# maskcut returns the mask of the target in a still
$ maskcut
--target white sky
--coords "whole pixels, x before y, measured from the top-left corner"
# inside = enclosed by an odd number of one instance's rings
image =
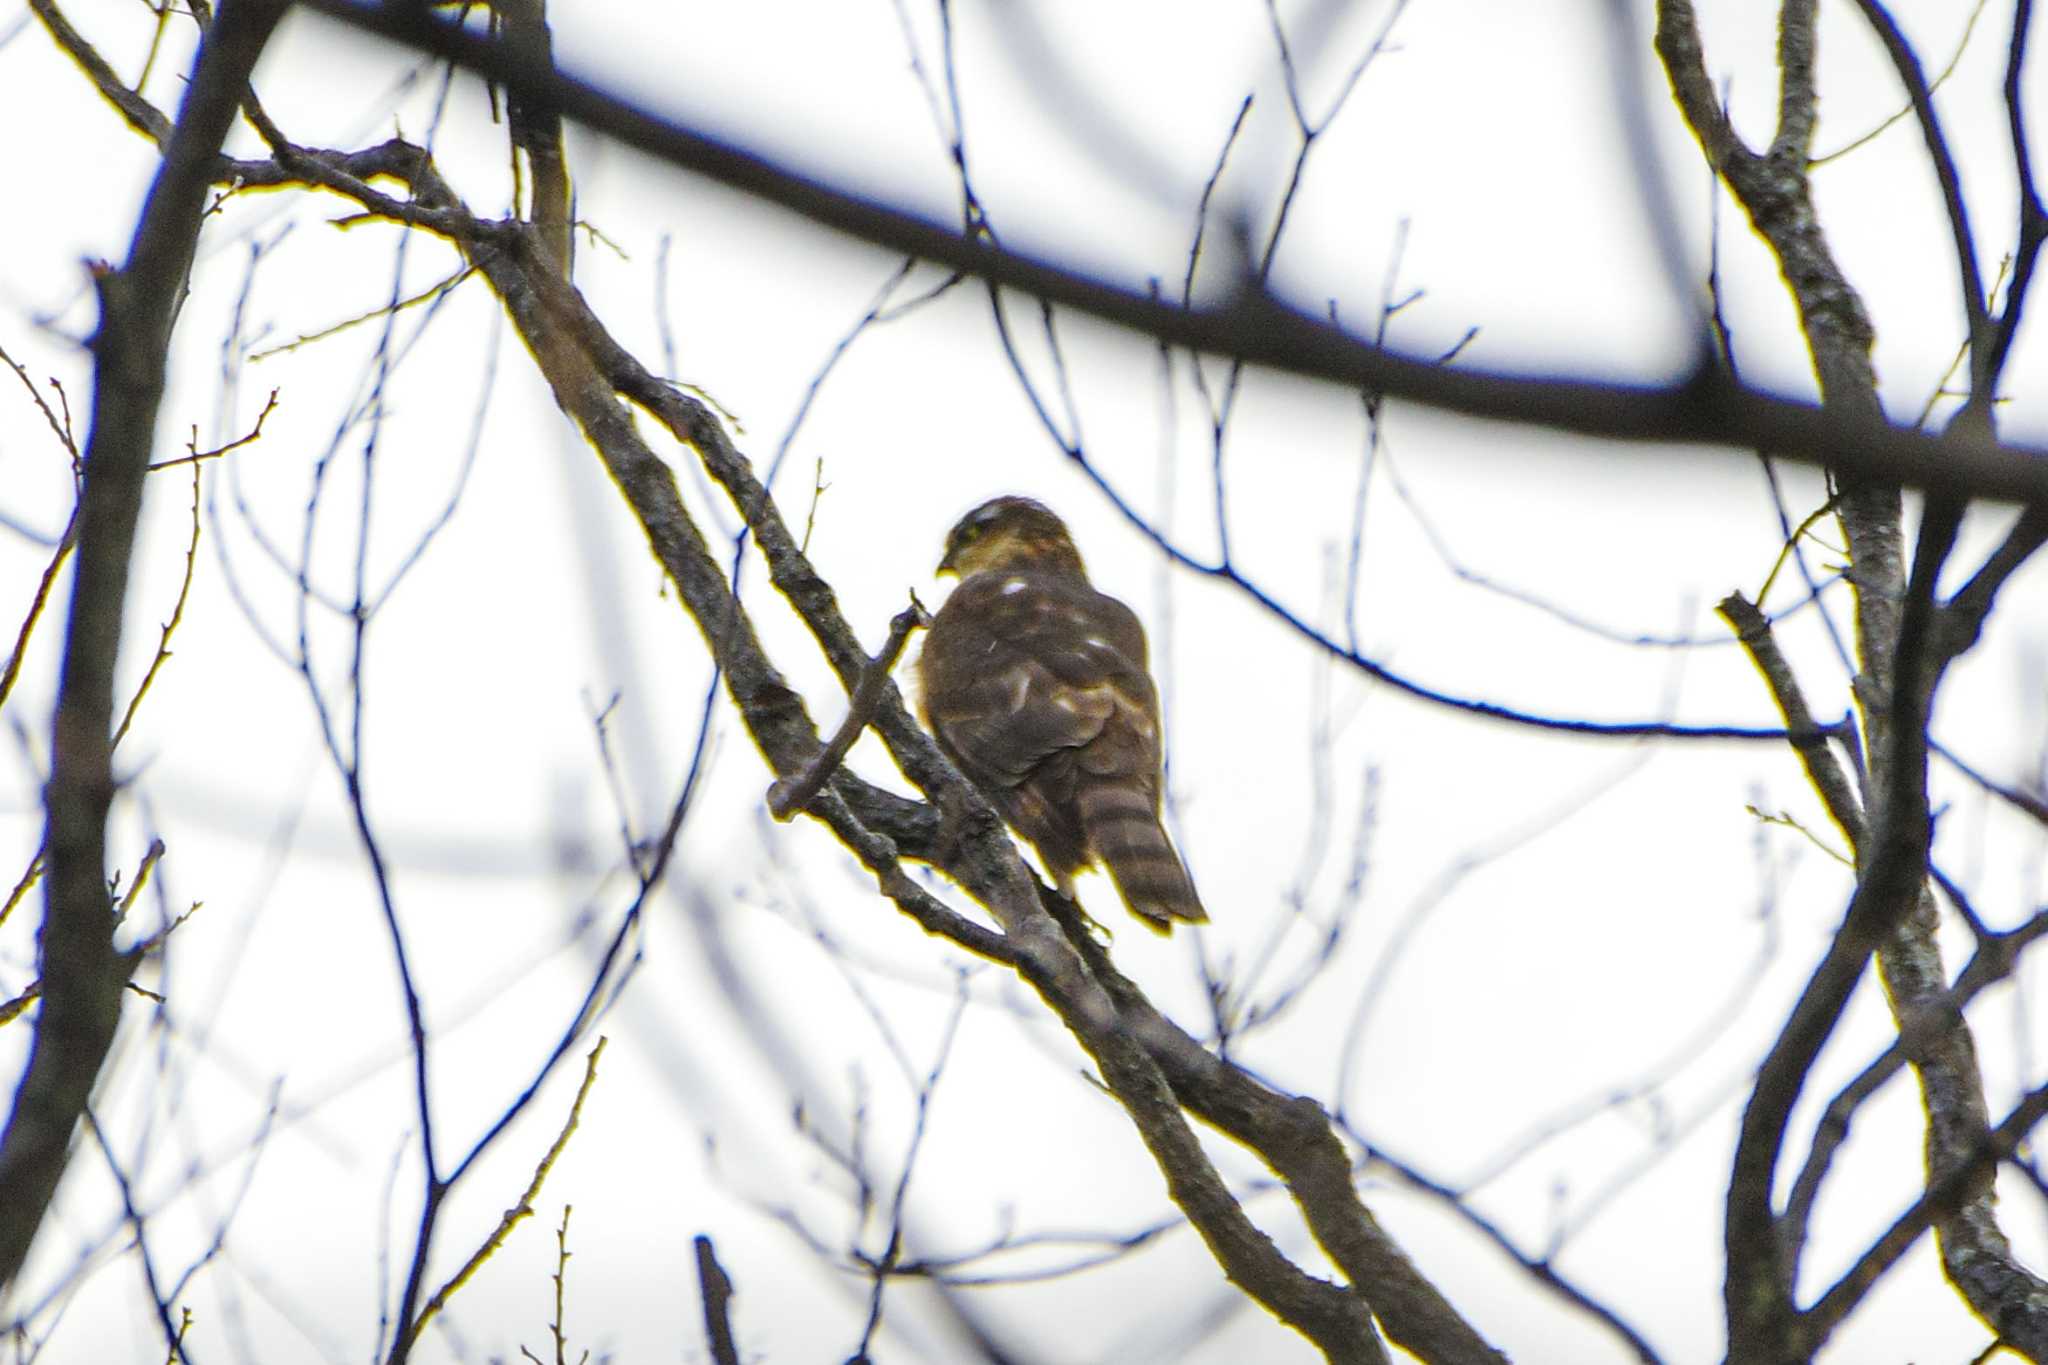
[[[1847,879],[1820,850],[1746,806],[1827,827],[1788,753],[1772,746],[1575,744],[1433,710],[1327,669],[1238,593],[1167,572],[1037,428],[991,336],[986,300],[970,288],[862,338],[813,406],[778,484],[785,515],[801,525],[823,460],[812,553],[852,622],[876,643],[908,588],[940,592],[929,576],[945,528],[968,505],[1003,490],[1049,501],[1071,521],[1097,581],[1147,618],[1170,703],[1175,826],[1216,924],[1199,941],[1215,963],[1242,963],[1307,876],[1308,906],[1327,915],[1343,887],[1368,780],[1377,794],[1368,879],[1345,952],[1288,1019],[1243,1055],[1277,1083],[1334,1101],[1341,1091],[1373,1140],[1446,1180],[1464,1180],[1544,1117],[1655,1070],[1706,1029],[1690,1065],[1641,1101],[1574,1129],[1499,1180],[1477,1202],[1532,1249],[1651,1150],[1661,1123],[1696,1125],[1576,1234],[1558,1262],[1678,1362],[1720,1353],[1719,1228],[1737,1089],[1838,920]],[[334,442],[314,575],[345,594],[362,468],[360,427],[334,440],[375,339],[374,327],[250,364],[224,395],[223,340],[255,242],[273,243],[247,291],[245,353],[376,308],[391,290],[396,233],[332,227],[340,200],[246,195],[203,240],[164,412],[163,457],[243,433],[277,386],[264,441],[206,473],[208,521],[175,656],[120,753],[132,794],[114,826],[120,866],[157,831],[169,904],[206,908],[178,933],[159,980],[173,1028],[133,1003],[104,1105],[146,1190],[167,1201],[158,1255],[176,1267],[248,1171],[274,1085],[290,1118],[263,1148],[223,1262],[190,1295],[195,1359],[363,1360],[377,1326],[383,1208],[406,1248],[418,1174],[402,1021],[388,941],[301,679],[261,644],[296,632],[291,585],[254,530],[297,554],[312,468]],[[379,436],[370,578],[382,581],[460,485],[455,515],[371,628],[365,754],[370,814],[386,838],[436,1037],[436,1126],[452,1160],[514,1094],[567,1018],[627,897],[589,706],[618,694],[612,741],[640,830],[656,825],[681,778],[707,676],[702,644],[659,577],[621,505],[476,283],[467,284],[411,353]],[[844,1358],[859,1334],[862,1287],[823,1268],[756,1204],[795,1209],[821,1239],[844,1243],[846,1183],[790,1132],[794,1104],[838,1144],[863,1095],[868,1153],[887,1188],[908,1132],[911,1092],[850,980],[875,1004],[919,1071],[932,1063],[963,958],[899,918],[817,825],[769,827],[759,806],[768,773],[722,708],[709,786],[681,845],[581,1127],[535,1216],[430,1335],[423,1359],[545,1353],[553,1223],[572,1201],[569,1334],[614,1359],[703,1359],[689,1237],[716,1237],[746,1352],[768,1362]],[[1302,304],[1370,325],[1403,222],[1401,285],[1428,292],[1400,314],[1392,340],[1419,353],[1480,327],[1464,363],[1544,373],[1667,377],[1684,362],[1704,266],[1707,180],[1646,47],[1641,108],[1616,107],[1605,6],[1566,3],[1417,5],[1319,146],[1275,278]],[[1450,693],[1601,718],[1772,723],[1753,671],[1735,650],[1615,646],[1457,578],[1423,525],[1466,567],[1620,632],[1717,637],[1712,604],[1755,593],[1779,533],[1753,458],[1637,451],[1390,408],[1370,497],[1359,640],[1374,657]],[[1042,7],[1057,53],[1099,109],[1061,115],[986,4],[956,14],[969,156],[997,229],[1014,243],[1129,281],[1179,281],[1195,202],[1232,115],[1256,96],[1218,201],[1269,215],[1292,151],[1269,33],[1258,5]],[[663,367],[665,309],[680,376],[742,421],[747,453],[765,465],[832,346],[896,265],[577,132],[578,280],[616,335]],[[950,172],[891,5],[573,5],[556,17],[563,64],[839,184],[950,215]],[[1117,1111],[1076,1079],[1079,1054],[993,969],[974,979],[911,1188],[914,1250],[953,1251],[1005,1229],[1125,1233],[1164,1210],[1157,1172]],[[91,330],[82,260],[120,258],[154,159],[31,23],[0,10],[0,122],[8,184],[33,188],[0,253],[0,342],[84,419],[90,370],[75,342]],[[1226,455],[1235,557],[1270,592],[1340,630],[1329,566],[1341,565],[1365,433],[1353,395],[1272,376],[1249,379]],[[1310,1359],[1306,1345],[1252,1307],[1186,1339],[1232,1292],[1184,1229],[1118,1267],[971,1301],[1029,1358],[1049,1361]],[[1954,268],[1916,134],[1905,123],[1819,176],[1820,210],[1879,327],[1878,367],[1894,414],[1912,416],[1953,358]],[[1182,366],[1170,405],[1144,343],[1078,319],[1061,322],[1090,455],[1199,555],[1215,548],[1205,420]],[[1561,1309],[1433,1206],[1370,1183],[1368,1202],[1455,1303],[1516,1360],[1617,1360],[1613,1340]],[[2039,770],[2045,575],[2020,577],[1980,651],[1958,665],[1936,729],[1956,752],[2021,783]],[[407,58],[295,18],[259,73],[259,91],[293,136],[352,146],[386,137]],[[1816,1289],[1912,1196],[1918,1098],[1896,1082],[1840,1161],[1811,1247]],[[2041,838],[1942,771],[1939,857],[1993,924],[2029,915],[2042,898]],[[1961,158],[1988,272],[2008,247],[2012,194],[1997,77],[2004,18],[1987,14],[1941,106]],[[1832,1359],[1969,1359],[1988,1339],[1943,1285],[1924,1244],[1836,1339]],[[1727,305],[1745,373],[1781,389],[1811,387],[1781,283],[1760,246],[1723,205]],[[470,1251],[524,1182],[573,1095],[577,1066],[453,1198],[437,1243],[437,1283]],[[124,677],[138,679],[177,592],[192,486],[182,472],[152,485],[132,600]],[[1843,4],[1824,6],[1821,146],[1867,131],[1899,102],[1876,50]],[[67,468],[11,379],[0,401],[0,514],[54,534],[66,514]],[[46,755],[57,618],[36,639],[10,704],[16,758],[0,833],[17,869],[39,835],[35,775]],[[146,1358],[156,1344],[130,1263],[107,1266],[79,1294],[42,1360]],[[1709,7],[1705,41],[1740,126],[1761,138],[1775,84],[1768,24],[1748,6]],[[479,212],[507,192],[502,129],[461,79],[436,154]],[[1994,1113],[2042,1068],[2033,989],[1988,995],[1977,1018]],[[746,598],[776,660],[827,724],[844,699],[753,559]],[[1118,959],[1197,1032],[1205,1022],[1192,936],[1116,935]],[[31,1274],[46,1285],[106,1226],[104,1165],[88,1149]],[[955,1358],[954,1344],[914,1287],[892,1289],[883,1361]],[[2038,325],[2021,339],[2002,422],[2020,440],[2047,440]],[[1882,1000],[1860,994],[1813,1092],[1822,1099],[1887,1036]],[[67,10],[131,79],[151,24],[139,6]],[[1811,612],[1783,636],[1825,718],[1847,687]],[[1316,110],[1384,15],[1349,12],[1305,66]],[[48,550],[0,528],[0,620],[19,621]],[[1899,5],[1930,70],[1961,38],[1962,14],[1934,4]],[[1687,239],[1676,284],[1648,228],[1643,182],[1668,195]],[[0,930],[0,999],[31,975],[28,913]],[[2015,1183],[2006,1229],[2038,1267],[2043,1209]],[[175,100],[190,35],[180,23],[152,78],[153,99]],[[315,623],[317,673],[338,700],[345,635]],[[707,964],[723,943],[756,994],[737,1011]],[[453,267],[445,247],[407,248],[406,289]],[[396,127],[424,137],[432,74],[397,103]],[[1253,1215],[1298,1250],[1300,1226],[1272,1194]],[[1302,872],[1320,782],[1332,847]],[[496,355],[474,467],[462,481],[487,356]],[[936,70],[935,23],[911,0],[917,56]],[[1124,160],[1106,169],[1090,117],[1111,118]],[[1786,470],[1794,516],[1819,501],[1814,476]],[[1246,1154],[1212,1140],[1234,1181],[1261,1174]],[[1354,1056],[1338,1046],[1364,999],[1369,1021]],[[0,1063],[13,1072],[27,1034],[0,1031]],[[870,740],[855,755],[881,780],[887,760]],[[1961,563],[2002,524],[1975,520]]]

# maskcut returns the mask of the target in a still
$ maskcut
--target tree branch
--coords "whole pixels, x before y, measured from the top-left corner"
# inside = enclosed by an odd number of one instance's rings
[[[1951,1021],[1985,988],[2010,977],[2025,947],[2048,934],[2048,913],[2043,913],[2015,929],[1985,938],[1953,986],[1937,1000],[1919,1002],[1901,1024],[1899,1037],[1833,1096],[1823,1113],[1804,1164],[1789,1193],[1782,1221],[1789,1259],[1796,1264],[1807,1237],[1812,1211],[1835,1155],[1847,1137],[1856,1111],[1916,1056],[1925,1056],[1939,1044],[1940,1035],[1952,1027]]]
[[[2021,321],[2041,249],[2048,240],[2048,209],[2044,209],[2033,171],[2022,96],[2023,80],[2034,0],[2016,0],[2003,91],[2019,198],[2013,268],[2005,307],[1999,315],[1991,349],[1990,373],[1995,377],[2002,374]]]
[[[1943,1173],[1806,1313],[1817,1341],[1850,1313],[1877,1279],[1903,1256],[1920,1235],[1973,1200],[1975,1190],[1988,1182],[1996,1164],[2014,1153],[2048,1113],[2048,1086],[2034,1090],[1962,1160]],[[2037,1361],[2042,1358],[2038,1345],[2025,1337],[2013,1336],[2013,1328],[2048,1311],[2048,1295],[2035,1288],[2031,1303],[2012,1305],[2016,1311],[1992,1323],[2006,1345]]]
[[[718,1261],[712,1241],[708,1236],[700,1234],[693,1238],[707,1340],[714,1365],[740,1365],[740,1358],[730,1320],[730,1306],[733,1293],[732,1282]]]
[[[1910,580],[1906,568],[1898,487],[1838,463],[1840,516],[1851,550],[1860,671],[1855,681],[1870,763],[1865,803],[1873,829],[1859,848],[1858,885],[1838,933],[1762,1066],[1743,1120],[1728,1197],[1726,1304],[1731,1357],[1769,1359],[1816,1346],[1830,1325],[1799,1318],[1791,1300],[1799,1238],[1785,1238],[1772,1212],[1772,1191],[1786,1121],[1820,1047],[1831,1033],[1873,947],[1901,1027],[1946,989],[1927,868],[1926,714],[1946,657],[1916,657],[1950,632],[1934,600],[1934,576],[1953,544],[1961,503],[1938,495],[1924,509]],[[1659,0],[1659,45],[1680,109],[1778,261],[1799,313],[1827,410],[1866,420],[1881,411],[1870,356],[1873,332],[1859,297],[1835,262],[1813,207],[1804,154],[1791,155],[1811,114],[1812,4],[1790,0],[1781,11],[1782,95],[1778,154],[1757,161],[1716,156],[1722,114],[1700,99],[1711,91],[1687,0]],[[1967,1022],[1955,1011],[1937,1042],[1914,1060],[1928,1119],[1927,1179],[1936,1181],[1985,1128],[1982,1086]],[[2037,1298],[2034,1278],[2014,1260],[1993,1216],[1988,1186],[1942,1227],[1943,1267],[1975,1311],[1996,1326]],[[1989,398],[1971,421],[1952,423],[1950,432],[1990,436]],[[2034,1315],[2024,1330],[2048,1332],[2048,1320]]]
[[[1237,1204],[1185,1121],[1154,1060],[1136,1045],[1064,936],[1038,903],[1036,886],[998,817],[910,720],[891,684],[883,683],[876,726],[958,835],[942,865],[993,912],[1004,930],[992,942],[985,930],[961,940],[1012,963],[1074,1034],[1134,1123],[1182,1208],[1232,1282],[1309,1338],[1334,1362],[1384,1361],[1363,1293],[1328,1284],[1294,1267]],[[621,366],[630,358],[608,338],[574,289],[548,269],[544,254],[522,230],[474,244],[475,259],[500,296],[561,405],[603,459],[715,655],[723,664],[743,720],[780,776],[800,772],[821,747],[802,703],[767,663],[740,606],[677,495],[672,471],[645,445],[595,357]],[[751,473],[701,405],[669,388],[636,381],[648,401],[690,423],[692,442],[730,489],[771,562],[771,574],[815,632],[838,645],[833,662],[857,679],[866,662],[828,591],[793,545],[766,493],[751,494]],[[861,856],[899,906],[927,899],[894,862],[893,851],[857,824],[829,787],[809,809]]]
[[[15,1278],[65,1167],[69,1144],[118,1025],[121,991],[132,964],[114,951],[106,869],[106,820],[114,789],[111,765],[112,692],[135,529],[154,440],[172,326],[190,268],[214,166],[253,68],[283,10],[278,0],[225,0],[197,55],[182,108],[141,213],[126,265],[99,278],[101,322],[93,341],[96,383],[78,512],[74,582],[54,727],[52,770],[46,791],[47,907],[39,945],[43,994],[32,1048],[0,1146],[0,1286]]]
[[[1848,774],[1833,751],[1827,747],[1826,730],[1815,723],[1795,675],[1777,644],[1768,619],[1740,593],[1723,598],[1716,610],[1732,626],[1746,652],[1764,677],[1787,728],[1788,740],[1799,756],[1810,783],[1821,797],[1829,814],[1852,848],[1860,846],[1866,833],[1864,813]]]
[[[1164,341],[1475,416],[1616,439],[1774,450],[1785,458],[1820,463],[1857,478],[2048,506],[2048,449],[2000,445],[1980,433],[1946,439],[1888,424],[1876,404],[1825,410],[1742,387],[1717,370],[1701,370],[1677,384],[1654,386],[1576,382],[1445,367],[1434,357],[1410,357],[1376,346],[1280,302],[1248,280],[1229,301],[1190,311],[1141,291],[1113,285],[805,177],[750,152],[621,101],[600,88],[532,61],[530,55],[402,6],[358,4],[350,0],[299,0],[300,6],[443,58],[524,93],[629,146],[860,239],[1092,314]],[[1831,310],[1831,325],[1853,328],[1861,307]],[[1660,6],[1660,51],[1665,41],[1665,10],[1691,8],[1680,0]],[[1800,203],[1779,193],[1776,212],[1790,218]]]
[[[866,665],[851,696],[846,717],[825,747],[792,778],[778,780],[770,789],[766,799],[772,816],[784,822],[806,807],[845,758],[862,732],[872,723],[883,696],[883,689],[913,630],[930,625],[930,615],[912,593],[910,606],[893,618],[882,650]]]
[[[1933,104],[1932,95],[1917,56],[1881,0],[1856,0],[1857,6],[1886,51],[1912,105],[1943,200],[1955,252],[1964,325],[1971,352],[1971,405],[1988,412],[1994,399],[1994,351],[1991,319],[1958,171]]]

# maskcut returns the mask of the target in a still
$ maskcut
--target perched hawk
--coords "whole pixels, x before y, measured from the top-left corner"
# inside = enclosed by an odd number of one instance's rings
[[[1081,869],[1098,863],[1106,868],[1131,912],[1156,931],[1167,934],[1176,920],[1206,922],[1207,914],[1161,823],[1162,757],[1157,690],[1148,672],[1146,640],[1130,608],[1090,587],[1080,556],[1062,521],[1037,501],[1015,496],[993,499],[966,515],[950,532],[938,572],[956,572],[962,580],[931,624],[918,666],[923,716],[944,751],[1015,829],[1033,844],[1064,892]]]

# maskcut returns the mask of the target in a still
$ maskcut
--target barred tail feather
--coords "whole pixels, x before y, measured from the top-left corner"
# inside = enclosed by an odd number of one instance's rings
[[[1170,934],[1174,921],[1206,922],[1208,918],[1188,874],[1162,826],[1149,793],[1128,781],[1085,784],[1077,794],[1078,810],[1088,846],[1110,874],[1130,911],[1157,932]]]

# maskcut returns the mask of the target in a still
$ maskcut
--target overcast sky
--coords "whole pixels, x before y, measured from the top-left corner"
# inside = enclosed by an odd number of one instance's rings
[[[1162,943],[1127,926],[1106,882],[1084,887],[1126,971],[1200,1035],[1203,967],[1276,990],[1313,956],[1320,926],[1350,916],[1343,952],[1242,1059],[1279,1085],[1343,1104],[1371,1140],[1449,1183],[1469,1180],[1546,1120],[1657,1074],[1656,1089],[1538,1147],[1474,1199],[1533,1253],[1568,1228],[1559,1264],[1679,1362],[1719,1358],[1721,1197],[1744,1081],[1841,916],[1848,875],[1778,812],[1833,833],[1780,745],[1568,741],[1410,701],[1316,655],[1235,587],[1167,567],[1046,435],[995,339],[986,292],[964,285],[860,337],[806,395],[899,262],[575,131],[579,284],[623,343],[717,401],[758,469],[777,458],[779,502],[871,646],[912,588],[930,603],[945,528],[984,496],[1029,492],[1068,518],[1097,582],[1145,618],[1168,703],[1173,825],[1215,924]],[[303,545],[316,595],[345,602],[356,556],[377,322],[277,351],[453,274],[454,252],[297,192],[235,196],[209,224],[176,340],[159,459],[242,436],[277,389],[261,441],[205,468],[195,583],[167,665],[124,746],[112,859],[127,870],[160,834],[162,908],[205,903],[129,1015],[101,1108],[163,1214],[159,1255],[181,1266],[248,1184],[224,1257],[192,1290],[195,1359],[365,1359],[409,1241],[418,1177],[404,1019],[376,895],[295,652]],[[849,1183],[791,1116],[843,1149],[857,1113],[874,1178],[893,1189],[922,1081],[958,1020],[908,1193],[913,1251],[959,1253],[1009,1233],[1131,1233],[1168,1212],[1156,1168],[1066,1037],[1017,985],[910,926],[818,825],[766,820],[766,766],[721,706],[706,773],[578,1132],[531,1219],[456,1302],[426,1359],[545,1354],[556,1219],[571,1201],[570,1340],[616,1360],[704,1359],[689,1238],[716,1237],[751,1359],[843,1359],[860,1333],[865,1284],[822,1264],[779,1217],[844,1250]],[[631,895],[592,714],[599,709],[634,832],[657,830],[691,760],[708,660],[617,497],[476,280],[400,318],[375,448],[366,578],[395,587],[367,632],[363,772],[435,1032],[436,1120],[447,1155],[465,1152],[558,1037]],[[1257,373],[1246,379],[1223,460],[1233,562],[1294,612],[1431,688],[1549,715],[1771,726],[1776,714],[1712,604],[1765,583],[1782,535],[1753,454],[1621,447],[1387,405],[1366,489],[1355,606],[1343,586],[1369,433],[1357,394]],[[1711,218],[1708,176],[1646,43],[1603,4],[1415,5],[1315,148],[1272,274],[1285,297],[1368,333],[1392,298],[1391,343],[1485,368],[1654,382],[1683,372],[1698,340]],[[970,0],[953,16],[969,169],[1002,239],[1129,284],[1179,290],[1201,189],[1246,95],[1253,105],[1216,191],[1204,291],[1230,284],[1229,223],[1267,232],[1296,148],[1270,27],[1258,4],[1044,4],[1025,18]],[[815,176],[954,221],[958,187],[923,84],[942,75],[936,18],[919,4],[697,6],[606,0],[555,16],[562,65]],[[0,6],[0,163],[19,196],[0,233],[0,346],[85,417],[93,307],[84,262],[121,259],[155,160],[28,16]],[[1107,1270],[967,1295],[1021,1360],[1308,1360],[1306,1343],[1238,1301],[1184,1228]],[[1877,369],[1893,416],[1914,419],[1952,361],[1962,329],[1945,223],[1910,122],[1816,172],[1822,223],[1878,326]],[[287,22],[256,79],[269,112],[299,142],[334,147],[430,136],[442,169],[481,214],[505,208],[506,144],[480,86],[343,31],[301,14]],[[1061,318],[1064,372],[1090,460],[1129,503],[1200,559],[1219,552],[1208,418],[1186,359],[1082,318]],[[1369,1176],[1367,1202],[1477,1326],[1521,1362],[1619,1360],[1615,1339],[1558,1305],[1432,1204]],[[1999,781],[2040,781],[2048,577],[2033,565],[1947,687],[1937,736]],[[0,620],[19,621],[69,509],[69,465],[11,377],[0,412]],[[1858,1125],[1815,1233],[1817,1275],[1844,1266],[1918,1189],[1918,1095],[1898,1080]],[[2025,919],[2043,899],[2042,838],[1937,764],[1938,858],[1993,925]],[[1941,95],[1989,265],[2008,251],[2013,193],[1997,87],[2007,20],[1986,13]],[[1965,1360],[1986,1344],[1923,1243],[1834,1342],[1841,1360]],[[1776,267],[1725,201],[1718,214],[1726,313],[1745,377],[1802,396],[1813,383]],[[575,1093],[575,1064],[456,1193],[437,1243],[438,1283],[515,1199]],[[135,568],[121,696],[141,678],[183,576],[193,484],[181,469],[152,482]],[[1844,146],[1897,111],[1897,86],[1848,5],[1823,6],[1820,152]],[[61,618],[49,618],[26,655],[0,839],[15,870],[35,849]],[[64,1363],[161,1353],[130,1262],[89,1277],[42,1359]],[[1706,50],[1746,136],[1767,139],[1776,82],[1767,16],[1708,6]],[[1316,118],[1388,15],[1373,6],[1282,6]],[[1976,1016],[1994,1112],[2041,1077],[2038,965]],[[774,659],[828,725],[844,694],[750,555],[745,595]],[[111,1226],[104,1162],[86,1148],[30,1276],[51,1285]],[[944,1361],[963,1349],[922,1290],[896,1287],[877,1359]],[[1848,706],[1846,671],[1810,607],[1781,630],[1824,719]],[[132,81],[153,37],[145,8],[72,3],[66,12]],[[1890,1037],[1883,1001],[1866,982],[1805,1113]],[[2013,361],[2003,432],[2048,441],[2038,315]],[[346,713],[349,633],[318,606],[305,627],[322,696]],[[1897,5],[1931,72],[1963,43],[1959,6]],[[171,108],[190,59],[190,24],[169,23],[146,93]],[[0,928],[0,999],[32,974],[31,914]],[[2015,1242],[2042,1265],[2043,1203],[2019,1181],[2003,1204]],[[1010,301],[1027,374],[1059,393],[1033,305]],[[1292,1213],[1270,1193],[1249,1206],[1287,1249],[1314,1258]],[[717,546],[738,523],[686,469],[680,484]],[[1816,474],[1781,470],[1795,520],[1825,500]],[[2005,518],[1975,513],[1957,561],[1972,565]],[[1225,1175],[1251,1189],[1257,1163],[1209,1134]],[[1765,605],[1789,610],[1805,589],[1788,570]],[[0,1032],[7,1075],[27,1045],[21,1025]],[[894,779],[871,740],[855,765]],[[1060,1248],[983,1268],[1056,1264]]]

